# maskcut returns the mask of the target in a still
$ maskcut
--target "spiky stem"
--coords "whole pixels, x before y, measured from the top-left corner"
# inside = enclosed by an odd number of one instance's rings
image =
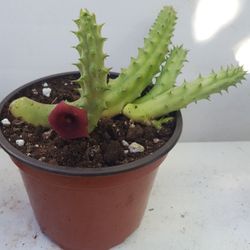
[[[217,73],[212,72],[209,76],[205,77],[201,76],[192,82],[189,83],[185,82],[182,86],[175,87],[164,93],[159,95],[153,99],[144,102],[139,104],[133,104],[133,103],[126,105],[123,110],[123,114],[135,121],[145,123],[151,123],[151,120],[160,117],[173,111],[175,111],[185,107],[190,103],[195,102],[199,100],[208,98],[211,94],[220,92],[223,90],[227,90],[230,86],[234,85],[244,79],[246,72],[240,67],[231,66],[226,69],[222,69]]]
[[[48,117],[50,113],[55,107],[55,105],[45,104],[40,103],[30,99],[26,97],[22,97],[15,100],[10,104],[9,108],[12,115],[23,120],[24,121],[31,124],[35,126],[39,126],[49,127]]]
[[[16,99],[9,104],[9,109],[11,113],[13,116],[21,119],[26,122],[35,126],[39,126],[50,127],[48,120],[49,115],[51,112],[56,106],[56,104],[46,104],[38,102],[26,97],[19,97],[21,98]],[[67,104],[77,107],[82,107],[82,101],[83,100],[79,99],[77,100],[72,102],[68,102],[66,101]]]
[[[79,19],[75,21],[78,27],[78,31],[74,32],[79,40],[79,44],[75,47],[79,53],[80,57],[79,61],[76,65],[79,69],[81,76],[77,81],[81,87],[80,90],[81,97],[77,100],[67,104],[86,109],[88,114],[89,125],[88,132],[92,131],[101,117],[111,117],[116,115],[122,113],[135,121],[148,124],[149,123],[157,127],[171,119],[165,116],[172,111],[179,110],[194,101],[206,98],[211,94],[226,89],[230,86],[235,84],[243,79],[246,72],[240,67],[230,67],[226,69],[222,69],[217,73],[213,72],[205,78],[201,77],[189,83],[185,82],[180,87],[174,87],[176,78],[180,71],[186,55],[186,51],[182,47],[176,48],[172,51],[166,64],[162,69],[160,76],[152,90],[145,96],[138,99],[145,88],[150,84],[153,77],[160,69],[160,65],[164,61],[173,32],[176,19],[176,13],[172,7],[164,7],[156,20],[144,42],[144,47],[140,49],[137,59],[132,58],[130,64],[127,69],[123,70],[118,78],[107,85],[106,79],[109,69],[105,68],[104,64],[104,60],[106,56],[103,52],[103,44],[105,40],[101,35],[101,25],[96,24],[95,16],[86,10],[81,10]],[[56,105],[44,104],[36,102],[26,97],[22,97],[13,101],[10,105],[10,111],[15,117],[19,117],[26,122],[36,125],[49,126],[48,121],[48,117]]]
[[[132,102],[141,95],[142,92],[151,81],[153,77],[159,70],[160,65],[163,61],[165,56],[168,51],[168,46],[172,37],[176,20],[176,11],[171,7],[167,6],[162,9],[144,42],[144,47],[139,49],[138,58],[131,58],[131,62],[127,69],[122,70],[120,75],[117,79],[113,80],[109,91],[106,91],[105,97],[107,106],[107,110],[104,111],[103,116],[111,117],[122,112],[123,107],[128,103]]]
[[[88,120],[89,124],[88,129],[90,133],[96,126],[100,118],[105,106],[104,94],[107,89],[107,76],[109,69],[104,66],[104,59],[108,56],[103,53],[103,44],[106,39],[101,36],[101,31],[102,25],[97,25],[95,15],[91,13],[87,10],[80,10],[80,18],[74,21],[78,27],[78,31],[73,33],[78,37],[79,43],[76,47],[80,57],[79,62],[75,64],[78,68],[80,72],[81,76],[76,82],[78,82],[81,88],[81,97],[83,100],[83,104],[82,104],[88,113]]]
[[[79,62],[75,64],[79,69],[81,76],[76,82],[80,84],[80,90],[81,98],[73,102],[68,102],[68,104],[86,109],[88,114],[88,131],[91,132],[96,126],[105,108],[105,103],[104,96],[107,89],[107,76],[109,69],[104,67],[104,60],[107,55],[103,53],[103,44],[105,40],[101,35],[101,31],[102,25],[97,25],[95,15],[85,10],[81,10],[79,19],[75,20],[79,31],[73,32],[77,37],[80,43],[75,47],[80,55]],[[44,104],[36,102],[26,97],[22,97],[15,100],[11,103],[10,108],[11,113],[16,117],[21,117],[26,122],[35,126],[40,125],[47,127],[49,126],[48,119],[50,112],[54,109],[56,105]]]
[[[171,50],[166,62],[162,67],[160,73],[160,75],[156,78],[156,82],[154,86],[147,94],[140,98],[135,101],[135,103],[142,103],[148,100],[152,99],[158,95],[168,90],[174,86],[176,82],[177,76],[179,75],[184,63],[186,59],[187,51],[181,46],[177,47],[175,47]]]
[[[163,126],[162,125],[173,121],[174,119],[174,117],[163,117],[157,120],[152,120],[150,124],[154,126],[155,128],[159,129]]]

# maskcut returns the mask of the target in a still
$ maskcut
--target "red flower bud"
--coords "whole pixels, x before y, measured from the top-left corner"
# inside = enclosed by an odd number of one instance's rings
[[[83,109],[78,108],[71,105],[69,105],[62,101],[58,104],[56,106],[49,115],[48,120],[51,126],[62,138],[67,139],[71,139],[83,137],[87,137],[88,135],[88,126],[87,111]]]

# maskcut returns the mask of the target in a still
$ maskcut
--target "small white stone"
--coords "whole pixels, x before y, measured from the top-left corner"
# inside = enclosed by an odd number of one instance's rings
[[[160,140],[161,139],[155,138],[153,140],[154,143],[158,143]]]
[[[48,87],[48,83],[47,82],[43,83],[42,87],[43,86],[44,87]]]
[[[38,159],[40,161],[45,161],[47,159],[43,156]]]
[[[122,144],[124,147],[128,147],[129,145],[129,144],[126,140],[122,140]]]
[[[65,86],[69,85],[67,84],[69,83],[64,83]]]
[[[128,154],[129,152],[129,150],[124,150],[124,154]]]
[[[23,139],[17,139],[16,142],[17,145],[21,147],[22,146],[24,146],[25,142]]]
[[[3,118],[5,119],[1,120],[1,123],[5,126],[9,126],[11,124],[9,120],[7,118]]]
[[[129,128],[130,127],[131,128],[135,128],[135,124],[134,123],[130,124]]]
[[[135,153],[144,152],[145,148],[141,145],[135,142],[131,143],[129,146],[129,150],[131,153]]]
[[[33,145],[37,148],[40,146],[37,144]]]
[[[43,95],[47,97],[50,97],[51,91],[52,91],[51,88],[43,88],[42,91]]]
[[[35,89],[32,89],[32,93],[35,95],[38,95],[38,93],[37,89],[33,88]]]

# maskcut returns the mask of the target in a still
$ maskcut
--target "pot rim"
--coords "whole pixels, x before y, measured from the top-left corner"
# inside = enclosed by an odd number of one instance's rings
[[[123,172],[130,171],[142,167],[151,163],[159,159],[164,156],[174,147],[178,140],[181,134],[182,130],[182,116],[180,111],[174,112],[176,120],[176,126],[172,135],[170,139],[161,147],[152,154],[146,156],[142,158],[129,163],[107,167],[97,168],[82,168],[78,167],[74,168],[65,166],[61,166],[58,168],[53,165],[37,160],[28,156],[24,154],[9,143],[10,142],[5,138],[0,128],[0,145],[10,156],[12,158],[19,161],[28,166],[36,169],[54,173],[57,174],[71,176],[97,176],[117,174]],[[25,84],[13,91],[2,100],[0,104],[0,114],[6,102],[7,102],[17,94],[22,89],[42,81],[47,81],[56,78],[74,74],[79,74],[79,71],[71,71],[69,72],[60,73],[47,76],[37,79]],[[117,77],[119,74],[115,72],[110,72],[110,77]]]

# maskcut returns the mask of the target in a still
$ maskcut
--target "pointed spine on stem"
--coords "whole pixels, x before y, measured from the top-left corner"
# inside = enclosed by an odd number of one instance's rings
[[[171,7],[167,6],[162,9],[150,30],[147,38],[144,39],[144,47],[138,49],[138,54],[137,58],[131,60],[131,62],[118,78],[112,81],[110,85],[110,90],[105,92],[105,98],[107,102],[107,109],[103,112],[103,116],[110,117],[121,113],[124,106],[128,103],[132,102],[136,99],[141,96],[142,91],[151,83],[153,77],[159,70],[161,64],[164,60],[165,56],[168,52],[168,48],[172,37],[177,17],[175,10]],[[125,90],[121,95],[121,89]]]
[[[153,99],[138,104],[136,103],[132,103],[125,106],[123,110],[123,114],[129,118],[135,121],[148,124],[153,120],[163,116],[173,111],[176,111],[185,107],[189,104],[197,101],[203,99],[208,99],[211,94],[217,93],[221,93],[222,90],[227,90],[231,86],[235,86],[239,82],[245,78],[246,72],[242,67],[232,66],[225,69],[223,67],[219,72],[215,73],[213,72],[206,77],[199,76],[197,79],[191,82],[184,82],[181,86],[174,87],[167,91],[157,96]]]
[[[177,78],[180,73],[184,63],[186,59],[187,51],[186,49],[185,49],[181,46],[177,47],[175,47],[170,51],[169,55],[166,59],[166,63],[165,64],[161,66],[160,75],[156,78],[156,82],[152,89],[145,95],[142,97],[136,100],[135,103],[143,103],[143,102],[154,98],[158,95],[168,90],[174,86]]]
[[[78,52],[79,56],[79,62],[75,64],[78,68],[80,72],[80,78],[76,82],[80,85],[81,91],[80,90],[82,105],[87,111],[88,115],[88,129],[90,133],[96,126],[106,105],[104,98],[105,91],[108,89],[107,82],[107,76],[109,69],[104,66],[104,61],[107,55],[103,53],[103,46],[106,39],[101,36],[101,30],[103,25],[98,25],[96,22],[96,16],[87,10],[83,9],[80,12],[80,18],[74,21],[79,29],[75,32],[74,32],[79,41],[78,45],[75,47]]]

